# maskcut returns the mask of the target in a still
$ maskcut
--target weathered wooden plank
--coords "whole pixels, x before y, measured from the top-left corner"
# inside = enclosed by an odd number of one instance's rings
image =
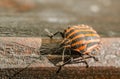
[[[50,55],[49,53],[54,51],[52,50],[44,55],[41,55],[41,53],[38,53],[39,48],[46,44],[48,45],[48,48],[52,48],[53,45],[54,46],[58,45],[58,41],[59,42],[62,40],[56,38],[53,40],[47,39],[49,38],[39,38],[13,37],[0,37],[0,64],[1,71],[0,69],[0,77],[4,79],[10,79],[8,78],[14,79],[18,79],[22,78],[27,79],[62,79],[60,78],[66,79],[70,78],[71,79],[114,79],[119,79],[120,77],[120,38],[102,38],[102,47],[100,51],[97,55],[98,59],[99,57],[99,62],[96,62],[92,59],[87,59],[87,61],[90,66],[89,68],[85,68],[85,65],[81,63],[79,64],[70,64],[63,67],[59,74],[56,75],[55,73],[58,68],[59,67],[54,66],[54,63],[56,63],[61,59],[61,55]],[[25,51],[29,49],[29,53]],[[18,50],[19,47],[19,50],[23,50],[23,52]],[[37,50],[35,51],[33,53],[33,50]],[[42,39],[42,42],[41,41],[41,39]],[[9,52],[11,51],[12,53]],[[51,44],[52,46],[50,46]]]

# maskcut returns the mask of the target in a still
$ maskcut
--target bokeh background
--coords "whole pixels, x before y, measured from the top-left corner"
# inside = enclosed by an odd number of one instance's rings
[[[81,24],[86,24],[91,26],[103,37],[120,37],[120,8],[119,10],[120,4],[120,0],[0,0],[0,36],[15,36],[22,37],[20,36],[31,37],[45,37],[45,33],[44,29],[46,28],[50,30],[51,32],[62,31],[69,26]]]

